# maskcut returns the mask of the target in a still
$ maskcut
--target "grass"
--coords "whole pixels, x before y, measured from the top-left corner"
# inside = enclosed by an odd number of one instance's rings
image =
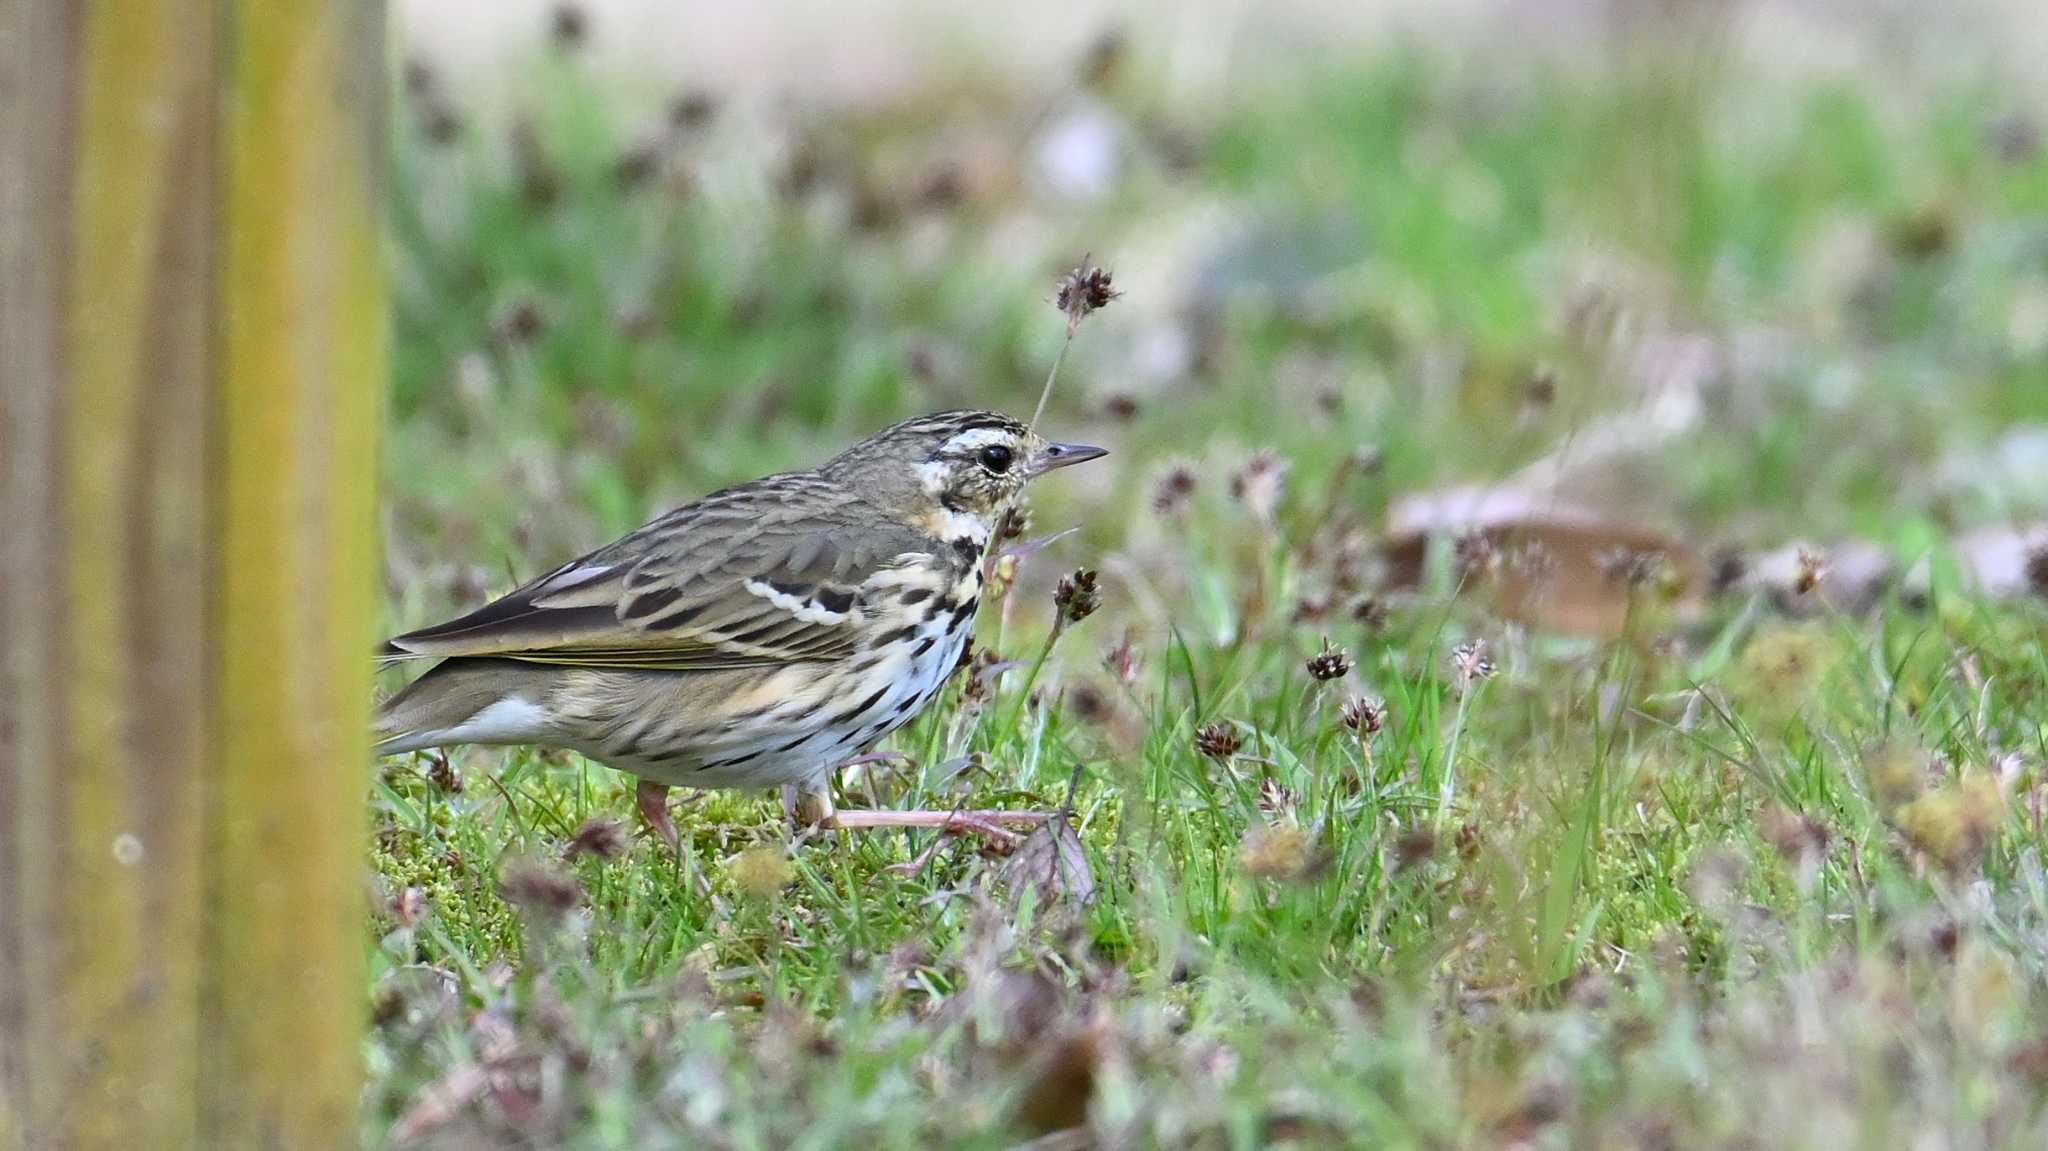
[[[716,122],[668,136],[646,180],[622,179],[618,161],[642,137],[613,91],[570,58],[538,62],[524,159],[485,120],[448,145],[426,139],[416,114],[396,140],[397,367],[387,445],[390,624],[419,623],[604,541],[670,503],[818,457],[906,412],[975,402],[1023,413],[1034,403],[1063,321],[1046,303],[1055,276],[1089,249],[1114,269],[1123,251],[1172,276],[1118,278],[1128,297],[1089,321],[1046,426],[1115,442],[1097,480],[1047,481],[1034,509],[1038,530],[1083,529],[1019,563],[1018,579],[984,607],[982,646],[1030,667],[976,692],[964,676],[888,746],[904,758],[843,780],[845,803],[1057,807],[1070,801],[1073,841],[987,855],[925,834],[793,837],[771,798],[723,793],[695,797],[676,854],[630,832],[630,780],[573,755],[466,750],[382,763],[372,793],[368,1142],[438,1146],[2037,1146],[2048,1131],[2047,618],[2040,598],[1991,596],[1965,579],[1953,541],[1966,529],[2042,513],[2041,493],[2003,479],[1990,444],[2048,411],[2048,165],[2038,150],[1989,148],[1982,133],[2000,109],[1975,93],[1892,117],[1852,87],[1774,91],[1768,122],[1723,123],[1747,76],[1674,68],[1462,78],[1421,56],[1299,77],[1196,122],[1176,121],[1127,76],[1093,96],[1143,145],[1103,200],[1072,207],[1035,199],[1026,176],[955,171],[931,125],[960,117],[1006,146],[1044,93],[939,93],[931,101],[776,127]],[[1769,547],[1789,538],[1873,541],[1903,572],[1869,607],[1740,587],[1677,604],[1631,596],[1626,628],[1605,638],[1573,637],[1509,620],[1441,561],[1413,588],[1375,594],[1370,558],[1389,510],[1407,493],[1504,479],[1636,402],[1685,348],[1709,349],[1714,407],[1681,435],[1621,455],[1572,493],[1686,538]],[[1061,636],[1041,673],[1053,577],[1082,564],[1103,571],[1106,607]],[[1197,348],[1186,372],[1146,382],[1128,352],[1150,333],[1185,332]],[[1049,878],[1039,847],[1085,857],[1092,898]],[[1162,468],[1188,460],[1195,488],[1166,511],[1152,499]],[[1329,684],[1305,663],[1327,637],[1356,665]],[[1343,720],[1354,695],[1383,700],[1384,726],[1362,735]],[[1237,735],[1234,755],[1203,755],[1196,733],[1215,724]],[[1480,640],[1497,673],[1461,674],[1457,651]],[[1268,506],[1247,460],[1284,476]],[[1555,400],[1529,404],[1532,374],[1554,378]],[[402,110],[444,99],[421,77]],[[1386,618],[1356,618],[1356,600],[1376,594]]]

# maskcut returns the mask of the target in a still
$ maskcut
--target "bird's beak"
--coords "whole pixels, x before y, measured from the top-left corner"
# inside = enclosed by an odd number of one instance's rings
[[[1049,444],[1030,460],[1028,475],[1034,477],[1050,471],[1095,459],[1109,454],[1105,448],[1082,444],[1053,442]]]

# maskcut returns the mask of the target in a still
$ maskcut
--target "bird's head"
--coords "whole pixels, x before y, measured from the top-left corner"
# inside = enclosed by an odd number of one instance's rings
[[[820,472],[873,491],[929,525],[934,533],[950,540],[966,536],[983,545],[1013,498],[1031,480],[1050,471],[1106,455],[1105,449],[1088,445],[1048,441],[1018,421],[992,411],[963,410],[912,418],[883,430],[824,465]]]

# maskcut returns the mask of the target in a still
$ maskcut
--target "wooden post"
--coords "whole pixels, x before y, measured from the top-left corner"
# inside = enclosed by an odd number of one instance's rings
[[[374,433],[384,379],[385,320],[376,191],[384,81],[380,4],[359,0],[0,0],[0,1070],[0,1147],[333,1147],[354,1143],[362,988],[363,798],[372,614]]]

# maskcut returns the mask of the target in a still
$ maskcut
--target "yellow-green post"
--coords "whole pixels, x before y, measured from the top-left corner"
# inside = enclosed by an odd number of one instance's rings
[[[385,320],[377,213],[383,66],[380,4],[343,0],[0,0],[0,737],[0,1148],[336,1147],[354,1142],[361,1010],[362,792],[374,560],[374,435],[383,380]]]

